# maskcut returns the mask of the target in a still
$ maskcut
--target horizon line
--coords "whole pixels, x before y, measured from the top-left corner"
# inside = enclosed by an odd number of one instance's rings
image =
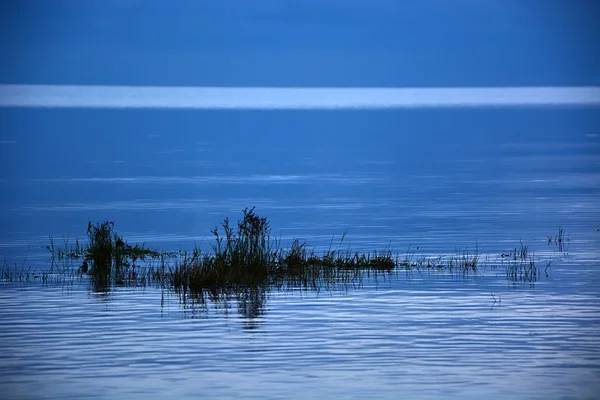
[[[386,87],[225,87],[203,86],[125,86],[0,84],[0,107],[37,108],[163,109],[264,110],[374,109],[427,108],[547,107],[574,106],[600,106],[600,86],[523,86],[501,87],[404,87],[400,88]]]

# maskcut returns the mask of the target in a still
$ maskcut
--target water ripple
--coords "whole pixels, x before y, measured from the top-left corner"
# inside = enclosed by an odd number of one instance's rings
[[[61,398],[84,394],[92,384],[99,399],[109,396],[144,397],[171,395],[190,397],[200,393],[221,396],[276,398],[298,392],[310,396],[328,392],[346,395],[349,385],[367,396],[394,398],[398,390],[412,398],[445,397],[477,398],[485,393],[498,397],[543,398],[560,393],[583,399],[597,393],[600,368],[600,305],[597,294],[563,296],[527,290],[494,289],[502,304],[493,304],[488,287],[457,284],[444,279],[434,281],[391,280],[377,285],[367,282],[363,290],[346,292],[271,292],[268,297],[266,314],[254,319],[239,318],[235,302],[227,307],[211,304],[195,309],[182,305],[178,296],[155,289],[118,288],[108,294],[90,293],[85,286],[5,288],[0,292],[1,372],[3,393],[26,394],[34,387],[44,390],[43,398]]]

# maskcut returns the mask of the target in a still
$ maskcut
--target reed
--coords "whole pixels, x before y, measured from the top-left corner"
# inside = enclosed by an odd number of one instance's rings
[[[539,267],[537,267],[535,253],[529,251],[529,248],[521,242],[520,247],[506,253],[502,253],[502,263],[505,268],[507,279],[512,282],[526,282],[532,284],[536,282],[541,275],[541,271]],[[548,276],[547,271],[552,261],[549,261],[544,272]]]
[[[365,276],[378,276],[400,271],[448,271],[453,274],[476,274],[487,267],[497,268],[497,261],[505,269],[507,278],[512,281],[535,282],[541,275],[534,255],[524,243],[491,262],[488,254],[483,259],[477,245],[474,250],[457,249],[453,255],[423,254],[419,255],[410,247],[402,256],[392,251],[391,247],[364,253],[353,251],[348,247],[344,248],[345,231],[336,247],[334,235],[326,251],[318,251],[299,239],[294,239],[288,248],[281,246],[281,241],[272,238],[269,220],[256,214],[255,208],[245,208],[240,220],[233,224],[226,217],[221,224],[210,231],[214,239],[206,252],[196,246],[190,251],[164,252],[138,245],[131,246],[115,231],[113,222],[87,223],[87,242],[75,241],[73,245],[63,237],[63,246],[57,246],[52,236],[47,248],[51,254],[50,274],[68,272],[72,263],[78,263],[76,276],[89,279],[96,291],[107,291],[113,286],[144,285],[151,283],[186,293],[232,293],[249,287],[306,288],[318,289],[360,284]],[[0,270],[0,278],[5,281],[36,279],[45,275],[20,268],[7,267],[6,263]],[[557,244],[567,239],[561,227],[556,238]],[[543,272],[547,277],[550,261]]]
[[[559,227],[557,235],[547,235],[548,245],[554,244],[553,243],[558,247],[558,251],[562,252],[565,251],[566,245],[569,240],[570,242],[570,235],[565,232],[564,228],[560,227]]]

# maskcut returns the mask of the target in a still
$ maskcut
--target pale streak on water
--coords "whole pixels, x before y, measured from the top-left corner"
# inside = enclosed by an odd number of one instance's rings
[[[373,109],[406,108],[480,107],[572,106],[600,106],[600,90],[595,87],[450,87],[408,88],[378,88],[276,87],[196,87],[108,86],[22,85],[2,84],[0,88],[0,107],[96,108],[207,109],[234,109],[275,110],[298,109],[308,110],[323,109]]]
[[[460,398],[595,399],[600,391],[600,230],[598,136],[588,129],[546,141],[509,140],[488,150],[484,145],[437,164],[433,156],[416,169],[389,156],[357,158],[345,173],[325,166],[327,173],[301,172],[328,161],[316,152],[251,172],[226,160],[189,157],[180,144],[156,146],[156,153],[172,163],[184,162],[194,171],[187,174],[119,174],[146,161],[110,154],[89,164],[104,166],[109,173],[92,175],[82,163],[71,175],[48,176],[43,169],[25,176],[5,174],[0,183],[15,196],[27,193],[0,214],[13,230],[1,232],[0,251],[20,265],[47,266],[47,234],[83,239],[88,218],[114,218],[119,232],[130,241],[177,248],[204,242],[207,231],[225,216],[236,219],[243,207],[253,205],[272,220],[275,235],[285,241],[298,236],[322,249],[349,228],[348,240],[357,251],[386,247],[433,257],[476,245],[492,258],[525,242],[541,260],[556,258],[548,273],[534,285],[507,281],[503,268],[482,270],[478,278],[423,272],[364,282],[364,287],[332,292],[269,292],[263,309],[252,316],[241,313],[235,300],[227,307],[209,302],[206,307],[183,305],[175,294],[154,288],[116,288],[106,295],[93,292],[86,282],[46,286],[3,283],[0,289],[0,391],[6,398],[323,398]],[[571,238],[564,253],[547,244],[547,235],[556,235],[559,224],[565,227]],[[12,155],[28,137],[3,137],[0,150]],[[209,165],[217,166],[218,176],[196,173]],[[286,171],[285,162],[298,165],[300,170]],[[242,147],[230,149],[237,157],[245,155]],[[52,197],[37,196],[33,188]],[[57,158],[50,150],[47,163]],[[125,161],[116,170],[113,161]]]

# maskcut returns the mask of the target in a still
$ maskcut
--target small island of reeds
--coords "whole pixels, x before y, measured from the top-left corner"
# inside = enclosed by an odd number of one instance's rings
[[[342,249],[344,233],[335,248],[333,237],[328,249],[321,251],[309,247],[306,242],[296,239],[285,249],[280,240],[272,238],[270,222],[257,214],[254,208],[245,208],[241,219],[232,225],[226,217],[221,224],[210,231],[214,239],[207,250],[161,251],[137,244],[131,245],[115,231],[114,223],[110,221],[87,223],[87,241],[83,245],[76,241],[74,246],[57,247],[52,237],[47,248],[50,252],[52,267],[47,271],[36,273],[4,267],[1,278],[6,281],[27,280],[32,277],[46,282],[59,271],[63,275],[70,272],[74,276],[89,277],[96,290],[109,290],[112,286],[157,284],[184,293],[214,293],[224,291],[236,291],[254,287],[288,287],[317,288],[340,284],[355,284],[367,276],[379,276],[401,271],[433,271],[475,276],[481,267],[488,266],[494,269],[503,266],[510,281],[534,283],[543,274],[547,275],[552,260],[548,261],[544,270],[536,267],[534,254],[523,244],[492,259],[480,253],[477,247],[471,252],[464,250],[449,256],[415,256],[415,251],[394,252],[390,247],[368,253],[353,251],[349,248]],[[564,230],[560,228],[554,242],[560,245],[561,251],[565,240]],[[68,261],[74,268],[66,268],[63,261]]]

